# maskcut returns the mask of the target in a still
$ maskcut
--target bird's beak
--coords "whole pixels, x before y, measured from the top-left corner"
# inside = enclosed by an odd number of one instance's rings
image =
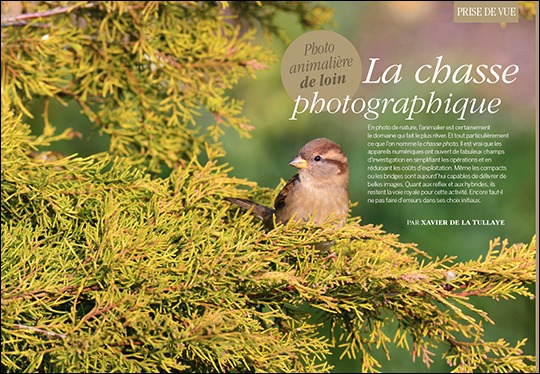
[[[292,160],[289,164],[290,165],[298,169],[304,169],[308,166],[308,162],[300,156],[298,156]]]

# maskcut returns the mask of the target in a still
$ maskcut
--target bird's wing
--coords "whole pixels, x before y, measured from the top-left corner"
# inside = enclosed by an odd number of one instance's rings
[[[286,200],[288,195],[289,195],[295,184],[300,183],[300,181],[299,174],[296,174],[289,180],[277,196],[274,202],[274,209],[277,210],[284,208],[286,204]]]

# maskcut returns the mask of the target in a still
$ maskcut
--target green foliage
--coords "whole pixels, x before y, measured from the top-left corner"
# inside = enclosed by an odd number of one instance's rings
[[[32,18],[24,27],[11,27],[3,35],[2,59],[4,88],[3,103],[31,116],[25,105],[29,99],[40,97],[53,98],[61,102],[73,99],[80,105],[86,116],[98,125],[101,131],[111,136],[110,152],[124,156],[134,165],[145,165],[158,173],[162,162],[170,167],[201,152],[209,141],[216,141],[222,132],[222,126],[231,126],[246,136],[247,119],[241,116],[241,104],[225,94],[244,74],[252,75],[275,59],[268,49],[252,42],[255,29],[242,33],[234,18],[228,18],[221,7],[212,2],[168,4],[160,2],[78,2],[65,10],[70,14],[47,17],[45,26],[43,17]],[[43,2],[37,5],[26,3],[29,12],[45,12],[58,5],[53,2]],[[213,115],[203,123],[194,120],[204,110]],[[53,132],[49,123],[44,133]],[[249,2],[249,7],[260,7]]]
[[[492,320],[471,302],[470,296],[496,298],[533,297],[527,286],[536,282],[535,238],[528,244],[512,244],[494,238],[484,258],[460,264],[453,256],[432,260],[413,243],[401,243],[398,236],[352,217],[343,229],[293,223],[265,232],[253,217],[228,205],[222,198],[240,195],[271,202],[274,192],[248,181],[231,178],[219,158],[223,151],[218,141],[224,125],[248,136],[248,120],[242,117],[241,105],[225,94],[243,75],[250,75],[275,59],[270,50],[255,42],[255,25],[278,35],[272,18],[281,11],[297,13],[303,25],[319,28],[331,12],[323,6],[297,2],[242,3],[172,2],[24,2],[28,17],[3,18],[2,75],[2,243],[2,372],[330,372],[326,359],[332,347],[340,346],[344,355],[361,358],[363,371],[376,371],[380,365],[372,353],[396,344],[429,365],[434,358],[431,351],[440,345],[449,348],[442,358],[457,371],[534,371],[534,358],[520,353],[523,342],[483,341],[483,323]],[[33,135],[23,117],[32,98],[76,102],[101,131],[111,136],[110,151],[85,157],[55,153],[54,143],[78,135],[68,128],[57,134],[45,108],[43,134]],[[326,251],[314,250],[313,243],[335,241]],[[165,165],[173,170],[167,177],[157,175]],[[397,323],[397,331],[389,337],[387,327]],[[327,338],[322,330],[328,326],[333,333]]]

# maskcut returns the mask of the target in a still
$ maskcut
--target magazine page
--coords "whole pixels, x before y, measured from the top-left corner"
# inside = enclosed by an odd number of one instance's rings
[[[350,173],[350,199],[355,204],[351,216],[360,216],[363,224],[382,225],[384,230],[398,235],[402,241],[415,243],[433,259],[448,256],[464,262],[485,256],[491,240],[529,243],[535,234],[537,222],[536,177],[537,163],[536,159],[538,119],[538,28],[536,19],[519,12],[518,2],[375,2],[326,2],[334,11],[334,23],[322,31],[305,31],[297,27],[289,29],[290,43],[275,43],[280,57],[280,63],[243,88],[247,113],[257,128],[250,140],[226,139],[227,157],[236,175],[258,181],[260,185],[275,188],[280,178],[287,180],[295,172],[284,167],[302,146],[312,139],[326,137],[339,144],[348,158]],[[486,339],[504,338],[512,343],[527,337],[523,350],[534,356],[537,349],[535,300],[521,298],[517,300],[475,300],[476,305],[489,313],[495,325],[486,325]],[[389,362],[380,354],[383,372],[413,372],[427,370],[421,359],[414,361],[406,350],[392,349]],[[338,352],[331,362],[340,372],[360,372],[358,360],[339,358]],[[445,363],[438,362],[429,369],[435,372],[449,371]]]
[[[116,373],[538,372],[537,238],[538,228],[538,1],[270,1],[2,1],[1,54],[1,372]]]

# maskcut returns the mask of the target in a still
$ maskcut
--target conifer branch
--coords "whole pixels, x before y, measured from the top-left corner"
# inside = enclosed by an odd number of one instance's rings
[[[45,18],[53,16],[62,14],[69,13],[76,9],[89,9],[98,5],[94,2],[88,2],[81,4],[76,4],[72,6],[64,7],[60,7],[52,9],[45,11],[29,13],[21,14],[13,16],[1,16],[1,27],[24,26],[29,25],[26,21],[39,18]]]
[[[13,324],[14,327],[18,329],[27,330],[33,331],[44,335],[48,337],[60,338],[64,339],[68,336],[65,334],[63,334],[51,332],[43,329],[32,326],[28,326],[20,324]]]
[[[38,9],[53,7],[49,12],[36,12],[2,21],[14,25],[45,17],[55,29],[44,37],[42,29],[13,27],[2,30],[2,212],[2,369],[8,372],[327,372],[332,369],[328,359],[333,349],[342,357],[357,358],[362,371],[377,371],[382,367],[376,352],[391,360],[395,348],[404,349],[429,368],[442,358],[456,371],[532,371],[534,365],[521,340],[513,346],[503,340],[485,341],[483,323],[493,321],[469,296],[505,299],[534,297],[529,287],[536,282],[536,237],[526,244],[492,240],[484,257],[460,263],[455,256],[433,259],[414,243],[401,242],[399,236],[352,217],[344,227],[291,223],[266,232],[250,215],[229,208],[223,197],[242,195],[261,202],[272,202],[274,191],[231,176],[231,167],[221,164],[223,151],[220,141],[225,126],[247,136],[253,127],[243,114],[243,103],[230,98],[227,92],[243,78],[277,61],[271,50],[255,39],[255,24],[274,35],[283,35],[274,19],[281,12],[297,15],[301,25],[317,28],[331,18],[331,10],[309,2],[78,2],[70,8],[59,2],[31,3]],[[107,151],[83,157],[58,152],[58,141],[69,142],[81,135],[53,118],[53,100],[80,109],[79,117],[110,137]],[[43,113],[43,134],[36,135],[22,117]],[[312,243],[334,242],[330,250],[315,250]],[[44,109],[31,112],[31,104],[44,99]],[[76,23],[67,15],[75,9],[82,22]],[[441,355],[435,350],[441,346],[449,351]]]

